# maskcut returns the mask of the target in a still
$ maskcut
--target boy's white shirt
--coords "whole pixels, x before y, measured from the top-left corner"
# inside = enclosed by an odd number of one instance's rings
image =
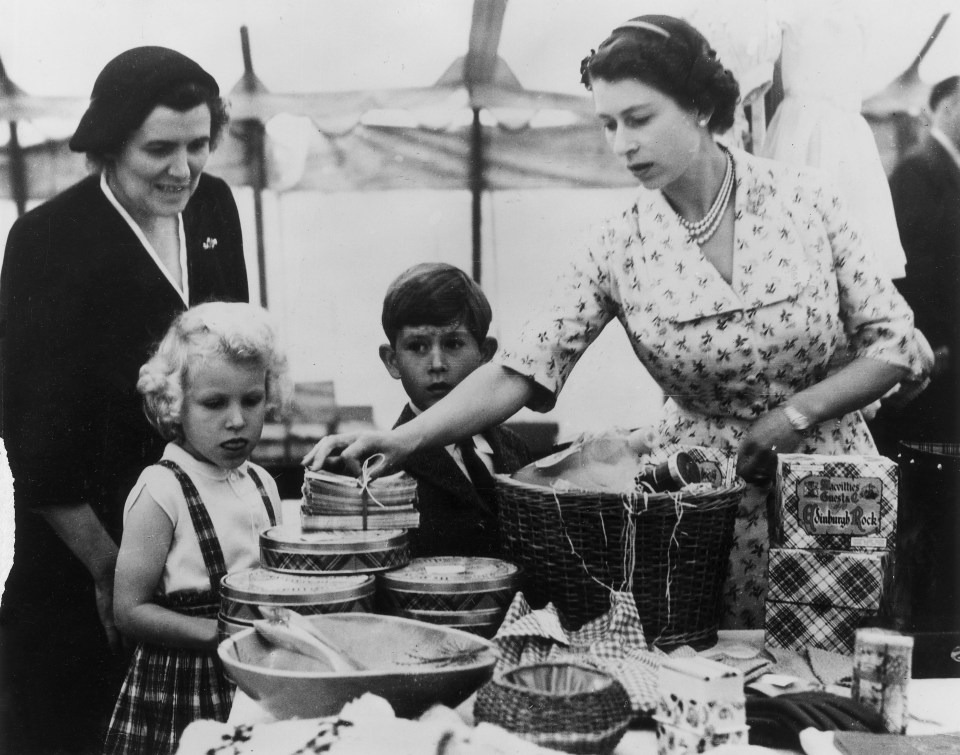
[[[482,435],[478,434],[473,436],[473,440],[477,455],[491,473],[495,473],[493,461],[494,451],[486,439]],[[454,443],[444,447],[467,478],[472,479],[469,474],[465,465],[460,451]],[[414,415],[418,416],[423,412],[410,402],[409,406]]]
[[[182,278],[182,287],[173,277],[168,269],[163,263],[141,228],[116,198],[109,186],[106,179],[106,174],[102,172],[100,176],[100,187],[107,198],[119,213],[140,241],[154,262],[187,306],[189,307],[189,281],[187,261],[187,248],[182,213],[178,213],[179,255]]]

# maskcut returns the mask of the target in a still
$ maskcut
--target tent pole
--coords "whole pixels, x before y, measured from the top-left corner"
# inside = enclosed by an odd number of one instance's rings
[[[257,120],[250,123],[249,132],[253,138],[254,143],[255,177],[253,189],[256,239],[259,280],[260,301],[262,308],[267,308],[267,282],[264,234],[263,201],[262,196],[266,183],[265,126]]]
[[[484,187],[484,162],[482,130],[480,120],[480,108],[473,108],[473,117],[471,129],[470,156],[470,174],[469,179],[472,202],[472,277],[479,285],[481,281],[481,264],[482,254],[481,223],[482,219],[481,206]]]
[[[25,163],[22,149],[18,137],[17,121],[9,121],[9,153],[12,193],[16,205],[18,217],[25,213],[28,195],[27,188]]]

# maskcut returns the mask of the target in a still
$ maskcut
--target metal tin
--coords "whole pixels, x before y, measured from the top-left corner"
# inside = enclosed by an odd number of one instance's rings
[[[237,621],[233,621],[225,617],[221,614],[218,614],[218,628],[217,635],[218,643],[245,629],[252,627],[252,623],[248,623]]]
[[[252,621],[262,618],[258,606],[272,606],[289,608],[305,615],[324,613],[357,612],[372,612],[375,580],[373,575],[347,575],[339,576],[290,574],[260,567],[224,575],[221,584],[221,615],[233,621]]]
[[[397,612],[397,615],[429,623],[447,626],[473,633],[486,638],[493,638],[502,623],[505,613],[498,610],[452,612],[407,610]]]
[[[498,610],[505,613],[517,590],[520,571],[516,565],[498,559],[471,557],[434,557],[413,559],[406,567],[380,575],[384,597],[394,610],[443,611],[461,611]]]
[[[402,567],[409,563],[409,548],[406,530],[328,531],[303,532],[298,529],[277,526],[265,529],[260,536],[261,565],[268,569],[295,574],[369,574]]]
[[[908,720],[908,687],[912,671],[913,637],[882,629],[869,628],[856,630],[853,664],[852,698],[881,714],[887,733],[905,734]]]
[[[678,451],[659,464],[649,464],[636,478],[637,489],[646,489],[650,492],[672,492],[681,490],[685,485],[701,482],[700,468],[690,455],[682,451]]]
[[[412,505],[416,499],[417,483],[413,477],[404,473],[374,480],[364,489],[357,478],[323,472],[308,472],[304,476],[303,495],[305,501],[314,505],[359,511],[365,503],[369,506],[397,506]]]

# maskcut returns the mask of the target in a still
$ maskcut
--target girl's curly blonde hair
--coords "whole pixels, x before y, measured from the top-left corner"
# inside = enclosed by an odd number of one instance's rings
[[[244,303],[211,302],[191,307],[176,318],[148,361],[140,368],[137,390],[143,395],[144,411],[149,421],[165,440],[182,440],[181,412],[188,369],[193,362],[214,356],[223,356],[238,364],[256,364],[266,370],[266,404],[269,417],[278,418],[287,406],[291,392],[286,358],[279,346],[277,333],[269,314],[260,306]]]

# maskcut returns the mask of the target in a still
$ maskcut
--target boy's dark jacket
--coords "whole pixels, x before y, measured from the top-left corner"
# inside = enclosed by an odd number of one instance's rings
[[[418,509],[420,513],[420,528],[410,531],[411,555],[417,557],[448,555],[500,557],[498,528],[496,520],[485,513],[483,504],[472,483],[465,475],[444,447],[420,451],[409,457],[402,468],[418,480]],[[529,450],[518,435],[506,428],[499,426],[482,433],[494,452],[494,468],[497,473],[512,473],[532,460]],[[407,404],[394,427],[404,424],[416,416]]]

